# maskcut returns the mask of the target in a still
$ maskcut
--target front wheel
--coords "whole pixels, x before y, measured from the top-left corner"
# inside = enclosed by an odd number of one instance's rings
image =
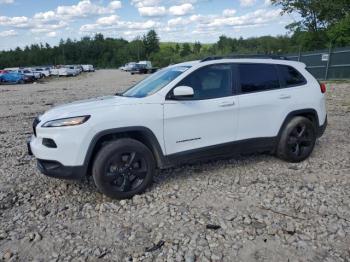
[[[315,143],[316,139],[316,135],[315,128],[312,122],[308,119],[304,117],[298,116],[292,119],[285,127],[281,135],[277,150],[277,156],[287,161],[292,162],[300,162],[304,160],[309,157],[313,150]]]
[[[110,142],[99,151],[93,165],[93,169],[92,172],[94,181],[98,189],[104,194],[112,198],[121,199],[130,198],[135,195],[143,192],[152,182],[155,169],[155,163],[152,152],[142,143],[136,140],[126,138]]]

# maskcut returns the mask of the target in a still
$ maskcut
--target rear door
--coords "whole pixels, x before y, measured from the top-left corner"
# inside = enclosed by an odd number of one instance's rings
[[[288,109],[292,96],[291,90],[287,88],[283,88],[278,72],[278,68],[275,64],[253,63],[241,63],[237,65],[237,72],[239,80],[239,121],[238,126],[237,139],[241,140],[253,138],[272,137],[277,135]]]

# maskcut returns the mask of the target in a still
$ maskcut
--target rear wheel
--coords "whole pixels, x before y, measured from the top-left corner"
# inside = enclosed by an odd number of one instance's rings
[[[128,198],[141,193],[152,183],[153,175],[155,171],[155,162],[152,153],[145,145],[138,141],[131,139],[122,139],[111,142],[102,148],[98,153],[93,165],[93,178],[98,189],[104,194],[112,198],[121,199]]]
[[[287,161],[292,162],[299,162],[304,160],[309,157],[313,150],[315,143],[316,139],[316,135],[315,128],[312,122],[308,119],[304,117],[299,116],[293,118],[285,127],[280,138],[277,151],[277,156]]]

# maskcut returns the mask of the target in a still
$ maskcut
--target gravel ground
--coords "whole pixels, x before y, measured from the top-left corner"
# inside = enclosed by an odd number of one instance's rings
[[[151,188],[145,193],[132,199],[119,201],[109,199],[97,192],[92,182],[70,182],[48,178],[38,173],[33,159],[27,155],[25,141],[31,133],[31,124],[34,117],[55,105],[85,98],[111,94],[123,89],[142,78],[114,70],[103,70],[73,78],[53,79],[45,83],[26,85],[0,86],[0,260],[11,261],[224,261],[350,261],[350,100],[349,83],[330,83],[327,95],[329,124],[325,134],[318,142],[312,155],[308,160],[298,164],[287,163],[268,155],[261,154],[184,166],[160,172]]]

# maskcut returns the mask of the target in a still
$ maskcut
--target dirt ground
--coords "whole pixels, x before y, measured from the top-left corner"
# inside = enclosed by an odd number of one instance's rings
[[[327,99],[329,124],[324,136],[318,140],[311,158],[299,164],[286,163],[270,155],[260,154],[178,167],[160,172],[151,188],[141,195],[129,200],[111,200],[98,193],[92,182],[63,181],[46,177],[37,172],[35,160],[28,156],[25,141],[32,132],[31,125],[34,117],[55,105],[92,97],[112,94],[122,90],[143,78],[115,70],[100,70],[73,78],[55,78],[38,84],[0,86],[0,260],[11,261],[258,261],[350,261],[350,83],[328,83]],[[208,223],[220,228],[207,228]]]

